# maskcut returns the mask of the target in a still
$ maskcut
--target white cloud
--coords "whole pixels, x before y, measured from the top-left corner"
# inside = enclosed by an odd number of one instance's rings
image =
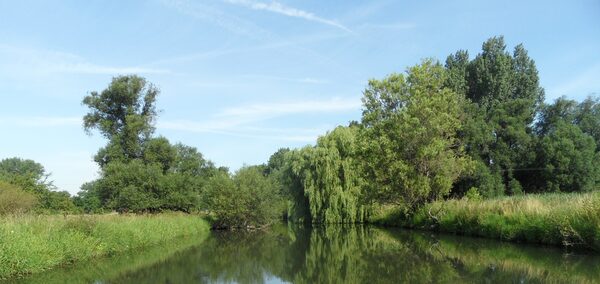
[[[193,2],[185,0],[162,0],[163,5],[171,8],[182,14],[190,16],[194,18],[222,28],[233,33],[243,35],[250,37],[268,36],[270,34],[267,31],[259,27],[253,23],[223,12],[220,10],[210,6],[205,2],[197,1],[199,2]]]
[[[233,136],[292,141],[313,142],[320,135],[324,134],[326,130],[331,128],[330,126],[314,128],[266,128],[253,126],[253,124],[259,122],[287,115],[325,113],[339,112],[356,110],[360,108],[361,103],[358,98],[352,99],[346,99],[335,98],[327,100],[320,100],[285,102],[253,104],[227,108],[216,114],[212,119],[205,121],[192,121],[186,120],[164,121],[158,121],[157,127],[160,129],[206,133],[214,133]]]
[[[225,2],[233,4],[240,5],[256,10],[260,10],[267,11],[291,17],[299,18],[332,26],[343,30],[348,32],[352,32],[350,29],[334,20],[322,18],[312,13],[302,10],[284,5],[278,2],[272,1],[274,2],[267,3],[249,0],[224,0]]]
[[[161,69],[147,68],[136,66],[114,66],[94,64],[77,55],[69,53],[46,50],[42,50],[25,47],[19,47],[2,44],[0,44],[0,71],[3,71],[12,73],[16,72],[29,73],[65,73],[88,74],[107,74],[112,75],[138,73],[150,74],[161,73],[169,73],[169,70]]]

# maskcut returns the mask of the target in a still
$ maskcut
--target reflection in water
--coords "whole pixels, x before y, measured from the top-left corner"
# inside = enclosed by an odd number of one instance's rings
[[[366,226],[336,226],[309,228],[282,225],[263,232],[214,232],[204,241],[195,245],[182,242],[181,247],[164,247],[154,252],[150,250],[133,256],[110,259],[80,267],[38,276],[22,280],[26,282],[49,283],[84,282],[115,283],[276,283],[280,282],[309,283],[419,283],[425,282],[446,283],[466,282],[471,283],[593,283],[600,280],[600,256],[580,254],[564,254],[561,250],[554,248],[523,246],[480,239],[446,236],[435,236],[422,232],[384,229]],[[96,268],[97,273],[90,273],[90,267],[103,266],[100,270]]]

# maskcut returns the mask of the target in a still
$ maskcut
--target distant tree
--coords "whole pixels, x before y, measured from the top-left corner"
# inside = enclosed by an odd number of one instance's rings
[[[597,151],[600,151],[600,97],[592,97],[590,96],[577,106],[575,117],[575,124],[578,125],[583,132],[593,137],[596,143]]]
[[[147,83],[145,79],[135,75],[114,77],[109,87],[101,92],[92,92],[84,98],[83,103],[89,108],[89,112],[84,116],[84,128],[89,134],[95,128],[110,142],[107,146],[99,151],[95,158],[96,162],[102,167],[112,161],[128,162],[133,159],[142,157],[143,143],[150,138],[155,129],[154,124],[157,114],[155,103],[159,90],[151,84]]]
[[[280,170],[285,166],[285,155],[291,150],[288,148],[280,148],[280,149],[270,156],[270,157],[267,164],[265,173],[268,175]]]
[[[92,181],[82,185],[80,190],[77,195],[73,198],[74,204],[84,212],[87,213],[103,213],[103,202],[101,198],[98,186],[98,181]]]
[[[49,180],[50,174],[46,172],[42,165],[32,160],[28,160],[14,157],[16,158],[7,158],[0,161],[0,179],[16,185],[26,191],[32,192],[40,194],[45,192],[53,188],[53,184]]]
[[[367,183],[367,196],[379,202],[400,204],[411,210],[425,203],[448,195],[452,185],[467,168],[469,161],[459,143],[457,133],[461,129],[464,117],[464,98],[449,88],[445,87],[447,73],[440,64],[431,60],[425,60],[419,65],[409,68],[406,75],[394,74],[380,81],[372,79],[364,93],[361,138],[361,152]]]
[[[13,189],[19,189],[34,194],[36,198],[35,202],[37,211],[55,212],[74,212],[76,208],[72,201],[69,193],[65,191],[59,192],[55,191],[55,187],[49,179],[50,175],[46,171],[42,165],[32,160],[28,160],[19,158],[10,158],[0,161],[0,180],[14,185]],[[25,194],[20,194],[18,198],[23,197],[27,199]]]

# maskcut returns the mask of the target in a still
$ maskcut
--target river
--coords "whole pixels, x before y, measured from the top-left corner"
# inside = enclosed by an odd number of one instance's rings
[[[7,283],[355,283],[600,283],[600,255],[584,251],[568,252],[561,248],[516,244],[473,238],[433,234],[428,232],[381,228],[369,226],[334,226],[307,228],[289,225],[279,225],[265,231],[251,232],[213,232],[201,238],[180,239],[164,245],[53,270]]]

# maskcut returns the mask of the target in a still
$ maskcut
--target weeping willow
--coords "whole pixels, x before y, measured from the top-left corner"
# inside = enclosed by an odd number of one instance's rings
[[[293,202],[290,207],[289,215],[292,220],[309,221],[313,223],[356,223],[363,222],[367,214],[366,207],[360,204],[361,183],[362,183],[355,160],[357,128],[353,127],[338,127],[331,132],[319,138],[316,146],[303,148],[298,150],[291,151],[288,156],[291,178],[295,186],[291,186]]]

